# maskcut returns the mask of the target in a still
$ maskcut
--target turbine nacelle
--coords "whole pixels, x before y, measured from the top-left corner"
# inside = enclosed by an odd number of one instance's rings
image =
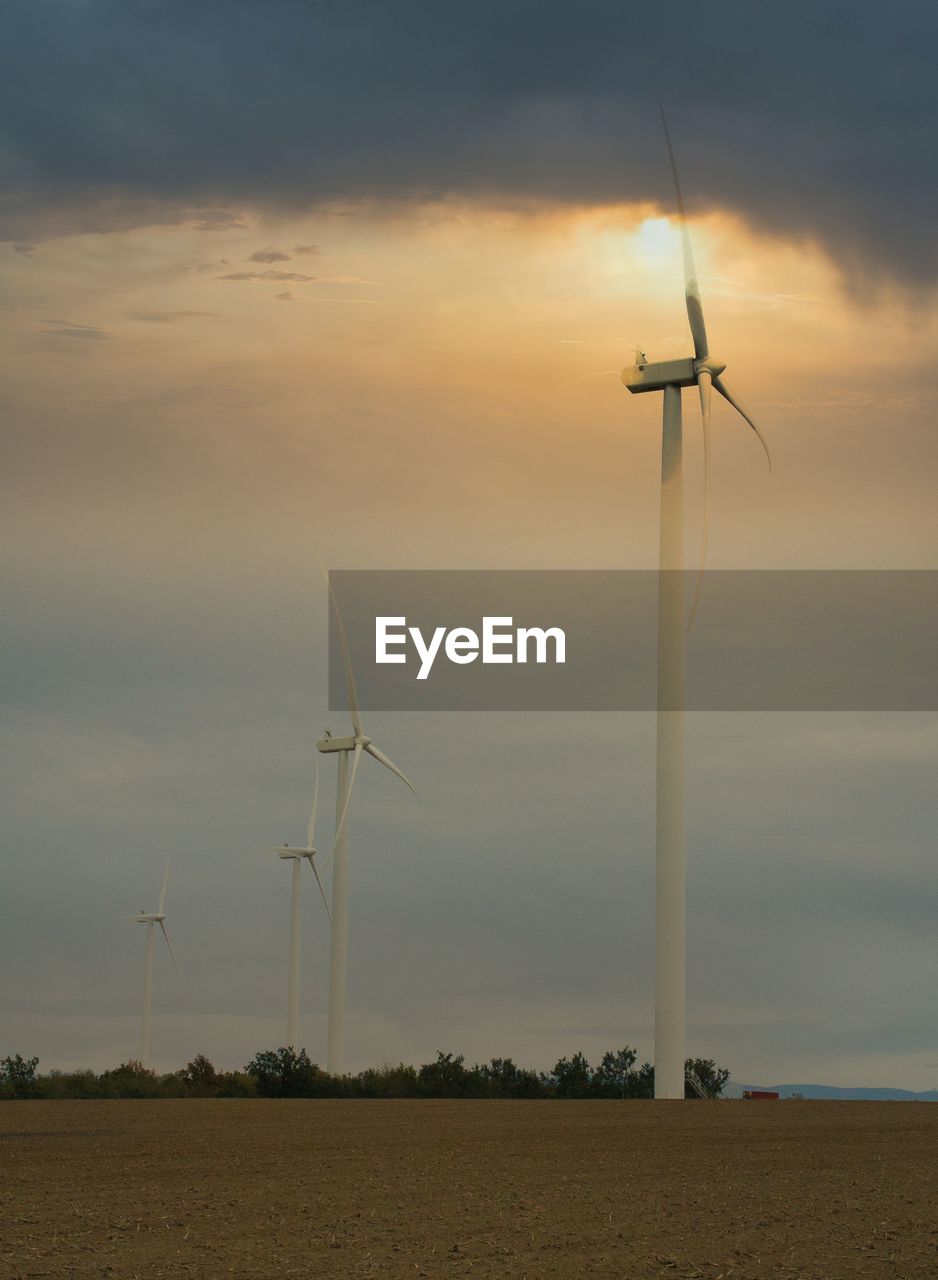
[[[281,859],[295,859],[308,858],[311,862],[317,851],[314,847],[302,847],[283,845],[274,847],[272,851],[276,852]]]
[[[372,739],[363,733],[352,736],[341,737],[327,736],[317,742],[316,746],[318,751],[322,753],[348,751],[354,751],[357,745],[366,748],[371,745]]]
[[[162,923],[166,918],[165,913],[141,913],[131,918],[136,922],[147,923]]]
[[[725,370],[726,364],[711,357],[696,359],[690,358],[633,365],[622,370],[621,381],[631,393],[662,391],[667,386],[689,387],[697,385],[700,372],[707,371],[713,379]]]

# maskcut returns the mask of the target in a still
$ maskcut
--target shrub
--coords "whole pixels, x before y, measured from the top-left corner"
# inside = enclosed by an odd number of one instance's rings
[[[373,1068],[368,1068],[355,1077],[355,1090],[358,1096],[369,1098],[411,1098],[419,1095],[418,1071],[415,1067],[401,1063],[396,1065],[386,1063]]]
[[[464,1056],[438,1051],[436,1061],[421,1066],[417,1072],[418,1086],[422,1096],[437,1097],[481,1096],[484,1092],[484,1082],[479,1067],[466,1068]]]
[[[255,1080],[258,1095],[270,1098],[331,1096],[327,1081],[331,1081],[308,1056],[304,1048],[297,1052],[291,1046],[259,1052],[245,1067],[245,1072]]]
[[[0,1059],[0,1081],[4,1087],[4,1093],[8,1098],[22,1099],[34,1097],[37,1089],[36,1070],[39,1063],[39,1057],[25,1059],[19,1054]]]

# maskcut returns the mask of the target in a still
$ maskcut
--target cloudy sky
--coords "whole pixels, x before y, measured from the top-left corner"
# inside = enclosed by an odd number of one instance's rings
[[[625,393],[618,373],[640,343],[654,360],[687,354],[679,246],[653,84],[666,101],[687,197],[712,345],[773,445],[772,477],[751,432],[721,403],[714,408],[712,566],[754,568],[938,568],[936,322],[934,13],[924,4],[800,3],[691,5],[334,1],[16,0],[7,6],[0,84],[4,588],[4,806],[0,887],[0,1052],[39,1053],[44,1066],[109,1065],[136,1053],[144,938],[129,914],[153,907],[169,859],[169,923],[186,983],[181,999],[165,956],[158,957],[154,1060],[169,1069],[200,1051],[231,1067],[283,1038],[289,871],[259,851],[305,830],[315,736],[343,716],[327,712],[326,603],[317,561],[344,568],[611,568],[655,565],[660,404]],[[349,1065],[428,1058],[438,1047],[550,1066],[560,1054],[630,1043],[652,1054],[653,716],[383,713],[367,727],[419,785],[422,806],[380,768],[364,776],[353,821]],[[928,714],[698,714],[689,720],[689,1052],[716,1056],[738,1079],[936,1087],[938,1070],[935,850],[938,719]],[[328,926],[311,892],[304,921],[304,1042],[324,1061]],[[696,546],[701,508],[699,435],[688,396],[688,555]]]

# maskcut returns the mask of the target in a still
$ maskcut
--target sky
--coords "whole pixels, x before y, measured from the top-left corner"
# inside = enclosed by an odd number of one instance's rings
[[[667,108],[689,211],[711,344],[772,445],[772,475],[750,430],[721,402],[715,405],[710,565],[723,568],[936,568],[935,168],[923,162],[936,128],[931,6],[824,5],[715,3],[704,27],[691,6],[394,3],[157,3],[64,0],[8,6],[0,87],[0,232],[4,579],[3,808],[0,872],[0,1053],[39,1054],[43,1067],[108,1066],[137,1054],[144,932],[129,917],[153,906],[169,864],[168,923],[184,982],[157,956],[153,1063],[169,1070],[201,1052],[230,1067],[284,1038],[289,871],[264,847],[303,836],[317,735],[344,718],[327,708],[327,612],[318,559],[335,568],[649,568],[657,561],[659,398],[628,396],[618,378],[639,344],[656,360],[689,353],[679,245],[654,86]],[[377,766],[363,775],[352,822],[348,1066],[429,1059],[438,1048],[549,1067],[560,1055],[630,1044],[653,1051],[653,715],[379,713],[367,729],[417,783],[422,804]],[[688,722],[688,1053],[717,1057],[739,1081],[935,1087],[938,1075],[934,778],[938,737],[934,713],[696,714]],[[309,879],[304,904],[303,1042],[324,1062],[329,927]],[[702,502],[700,431],[687,393],[687,556],[697,554]]]

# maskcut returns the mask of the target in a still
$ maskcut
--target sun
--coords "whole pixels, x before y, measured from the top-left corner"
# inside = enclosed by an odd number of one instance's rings
[[[649,263],[659,263],[668,258],[676,251],[679,245],[679,234],[668,217],[654,217],[643,220],[634,234],[634,240],[637,256],[642,260]]]

